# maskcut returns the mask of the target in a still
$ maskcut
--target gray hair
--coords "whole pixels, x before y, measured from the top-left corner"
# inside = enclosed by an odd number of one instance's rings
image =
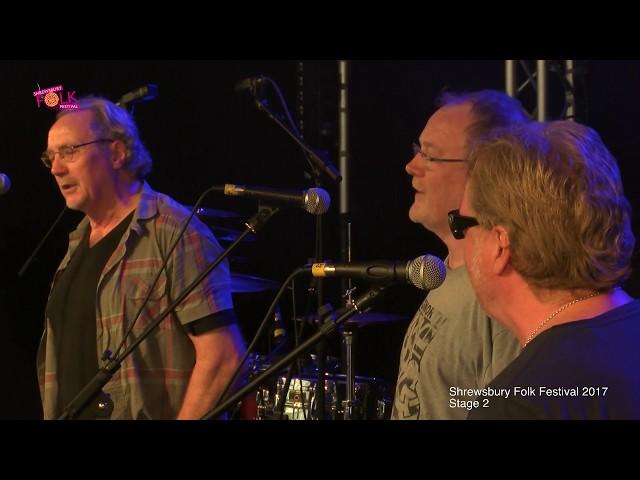
[[[62,110],[58,113],[57,118],[82,111],[91,111],[93,115],[93,125],[99,135],[121,141],[126,146],[125,169],[141,180],[152,170],[152,158],[140,138],[137,126],[129,113],[109,100],[98,97],[85,97],[78,100],[79,108],[75,109]]]

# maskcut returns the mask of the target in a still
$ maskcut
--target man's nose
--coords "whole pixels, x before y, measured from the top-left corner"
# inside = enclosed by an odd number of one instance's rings
[[[62,159],[62,157],[59,152],[55,152],[50,156],[51,164],[51,172],[54,176],[66,172],[66,165]]]
[[[412,159],[406,164],[405,169],[408,174],[412,176],[422,176],[425,170],[420,166],[419,159],[418,160],[419,155],[417,154],[412,157]]]

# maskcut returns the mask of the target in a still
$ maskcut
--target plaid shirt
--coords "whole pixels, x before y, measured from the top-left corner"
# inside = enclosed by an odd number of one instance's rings
[[[103,389],[114,401],[113,419],[172,419],[177,417],[195,361],[194,347],[182,326],[216,312],[232,308],[228,262],[224,261],[217,267],[152,332],[124,361],[121,367]],[[97,286],[96,303],[97,354],[99,360],[106,350],[115,352],[147,293],[150,285],[188,215],[188,211],[168,196],[154,192],[145,181],[140,201],[130,225],[104,267]],[[189,283],[215,259],[222,249],[208,228],[194,217],[170,258],[166,268],[160,277],[145,308],[136,322],[126,345],[141,333],[147,325],[177,297]],[[58,404],[56,339],[48,317],[37,357],[38,376],[45,420],[59,417],[65,405]],[[69,248],[54,277],[54,282],[66,267],[89,226],[86,216],[69,236]]]

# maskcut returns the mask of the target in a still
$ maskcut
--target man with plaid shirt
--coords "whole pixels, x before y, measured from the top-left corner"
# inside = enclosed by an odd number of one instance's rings
[[[103,98],[81,99],[79,109],[61,111],[49,132],[48,147],[41,158],[54,177],[69,208],[87,214],[70,237],[69,248],[55,275],[46,310],[46,326],[38,353],[38,374],[45,419],[58,418],[68,404],[95,375],[105,352],[117,352],[123,342],[128,346],[218,255],[222,249],[207,227],[194,217],[173,252],[169,252],[189,212],[168,196],[156,192],[143,180],[151,167],[151,159],[140,139],[135,123],[125,110]],[[128,357],[100,394],[79,413],[78,418],[94,419],[104,417],[104,404],[112,403],[111,419],[197,419],[212,408],[237,366],[245,346],[233,311],[228,264],[224,261],[174,309]],[[168,262],[157,282],[153,283],[160,267],[168,256]],[[149,292],[149,299],[139,317],[135,318]]]

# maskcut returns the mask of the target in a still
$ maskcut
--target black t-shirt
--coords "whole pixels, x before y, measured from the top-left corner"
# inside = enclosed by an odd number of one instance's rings
[[[470,412],[468,419],[640,419],[640,301],[636,300],[593,318],[559,325],[543,332],[533,340],[513,362],[487,386],[477,399],[478,403]]]
[[[133,218],[133,212],[93,247],[89,247],[90,228],[81,241],[67,267],[60,275],[53,287],[47,309],[47,315],[50,319],[57,343],[57,374],[60,404],[63,409],[98,372],[98,358],[96,340],[96,295],[98,282],[103,269]],[[80,413],[77,418],[96,418],[95,401]]]

